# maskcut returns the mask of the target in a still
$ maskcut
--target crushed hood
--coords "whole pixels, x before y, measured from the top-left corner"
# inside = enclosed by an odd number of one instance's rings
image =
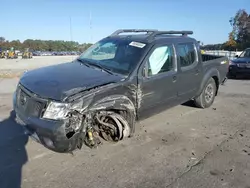
[[[33,70],[26,73],[23,76],[20,80],[20,84],[21,84],[29,90],[34,93],[42,97],[57,100],[63,100],[64,98],[82,91],[98,86],[104,85],[109,83],[116,82],[122,79],[122,77],[117,75],[112,75],[99,69],[91,68],[93,67],[88,67],[82,64],[77,61],[72,62],[49,66]]]

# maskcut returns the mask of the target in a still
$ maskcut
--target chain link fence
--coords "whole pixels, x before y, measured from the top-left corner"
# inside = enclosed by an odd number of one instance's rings
[[[216,55],[221,56],[225,56],[229,58],[231,61],[231,59],[235,59],[236,54],[237,55],[239,55],[243,52],[241,51],[236,51],[238,52],[232,51],[225,51],[215,50],[213,51],[205,51],[205,54]]]

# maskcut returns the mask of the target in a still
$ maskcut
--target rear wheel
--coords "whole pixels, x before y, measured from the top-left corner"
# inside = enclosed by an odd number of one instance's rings
[[[196,106],[200,108],[208,108],[213,104],[215,97],[217,88],[216,85],[215,80],[212,78],[210,78],[203,89],[202,93],[196,98],[194,99],[195,103]]]

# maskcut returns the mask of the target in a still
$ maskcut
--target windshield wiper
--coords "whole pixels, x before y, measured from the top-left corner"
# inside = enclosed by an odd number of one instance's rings
[[[113,75],[114,73],[108,69],[104,67],[99,64],[94,63],[90,63],[88,64],[96,67],[100,69],[105,71],[110,74]]]
[[[77,58],[79,59],[76,60],[80,61],[80,62],[88,67],[90,67],[89,63],[86,61],[82,59]]]
[[[106,72],[112,75],[114,75],[114,73],[110,70],[106,68],[99,64],[90,62],[90,61],[83,59],[76,59],[85,65],[89,67],[92,66],[93,66],[105,71]]]

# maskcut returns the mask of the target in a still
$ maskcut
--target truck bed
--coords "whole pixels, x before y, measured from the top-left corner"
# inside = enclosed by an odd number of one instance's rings
[[[217,59],[225,57],[225,56],[212,55],[208,54],[201,54],[203,63],[204,61],[208,61]]]
[[[221,84],[224,79],[227,75],[229,63],[228,57],[223,56],[211,55],[205,54],[201,54],[204,67],[204,72],[206,72],[212,68],[214,68],[218,70],[219,74],[219,83]]]

